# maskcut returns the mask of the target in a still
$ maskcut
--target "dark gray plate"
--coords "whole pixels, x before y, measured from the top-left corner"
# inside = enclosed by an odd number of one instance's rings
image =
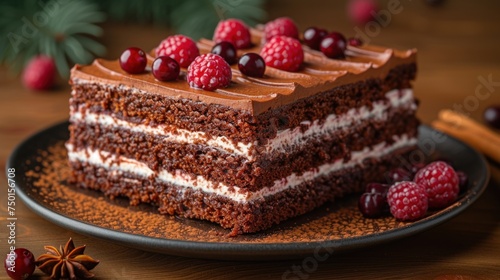
[[[464,171],[469,177],[468,189],[454,204],[440,211],[432,212],[425,218],[415,222],[399,222],[391,217],[376,219],[367,219],[362,217],[357,208],[357,196],[348,197],[320,208],[303,216],[287,221],[266,231],[234,237],[227,237],[228,231],[214,224],[207,222],[160,215],[150,205],[129,206],[126,199],[111,200],[102,196],[99,192],[76,188],[67,182],[69,171],[64,152],[63,142],[68,138],[68,122],[63,122],[33,135],[18,146],[8,160],[7,168],[16,168],[16,174],[32,174],[28,176],[18,176],[16,184],[18,195],[33,211],[51,222],[79,233],[107,240],[140,249],[174,255],[201,258],[233,260],[253,260],[298,258],[324,251],[329,253],[353,249],[389,241],[418,233],[431,228],[461,213],[479,197],[486,187],[489,176],[488,166],[483,156],[458,140],[442,134],[426,126],[420,128],[419,143],[421,150],[413,152],[411,159],[417,162],[425,158],[447,158],[456,169]],[[39,183],[40,179],[46,182],[42,188]]]

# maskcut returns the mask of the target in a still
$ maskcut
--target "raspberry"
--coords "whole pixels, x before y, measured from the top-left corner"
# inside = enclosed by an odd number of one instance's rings
[[[182,35],[174,35],[168,37],[162,41],[155,51],[156,57],[164,56],[168,56],[177,61],[180,66],[185,68],[189,66],[192,61],[200,54],[199,50],[194,41],[190,38],[186,36]]]
[[[191,87],[198,88],[211,91],[220,88],[226,87],[231,83],[232,74],[230,66],[221,56],[211,53],[207,53],[197,57],[189,67],[187,75],[187,80]]]
[[[56,74],[56,68],[53,59],[47,56],[41,55],[32,59],[28,64],[24,70],[22,78],[24,84],[27,88],[35,90],[45,90],[49,89],[53,87]]]
[[[446,163],[442,161],[437,161],[427,165],[416,173],[414,180],[417,184],[422,185],[426,190],[429,201],[429,208],[443,208],[456,201],[459,191],[459,179],[454,169]]]
[[[217,43],[224,41],[227,41],[231,43],[238,49],[247,48],[251,46],[251,37],[249,29],[242,21],[235,19],[230,19],[219,22],[214,32],[213,40]]]
[[[302,63],[304,58],[304,54],[300,42],[296,39],[288,37],[282,36],[277,36],[270,39],[263,47],[260,54],[265,61],[267,66],[276,68],[287,71],[297,71],[300,67]]]
[[[268,41],[272,38],[276,36],[280,36],[280,35],[297,39],[299,39],[299,35],[298,29],[295,23],[290,18],[286,17],[281,17],[267,23],[264,28],[265,40]]]
[[[425,189],[421,186],[414,182],[405,181],[399,182],[391,186],[387,194],[387,198],[391,214],[397,219],[405,221],[413,221],[422,218],[426,214],[428,207],[428,200]]]
[[[377,12],[377,5],[375,0],[350,0],[348,3],[348,15],[352,21],[358,24],[365,24],[373,20],[374,16]]]

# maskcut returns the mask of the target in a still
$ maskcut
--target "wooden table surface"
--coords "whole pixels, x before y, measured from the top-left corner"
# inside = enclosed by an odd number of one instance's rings
[[[455,109],[461,106],[474,118],[479,120],[484,108],[493,104],[500,104],[500,52],[500,22],[498,1],[447,1],[442,7],[432,8],[423,1],[410,1],[400,0],[400,13],[392,14],[386,28],[382,28],[372,25],[372,29],[365,32],[372,43],[402,48],[418,48],[418,76],[415,85],[416,95],[421,101],[419,116],[425,124],[434,119],[441,108]],[[475,279],[500,279],[500,173],[497,165],[492,165],[492,176],[488,188],[479,200],[457,217],[426,232],[385,244],[333,255],[323,262],[312,272],[300,275],[290,275],[287,279]],[[88,244],[87,253],[101,260],[101,264],[94,269],[97,279],[282,279],[286,271],[302,264],[303,259],[269,262],[243,262],[194,259],[151,253],[114,244],[66,230],[39,217],[18,201],[16,209],[17,223],[17,245],[31,249],[36,256],[43,254],[43,246],[62,244],[71,236],[77,244]],[[62,80],[55,91],[39,93],[25,89],[18,78],[9,75],[4,66],[0,71],[0,170],[4,169],[8,155],[17,144],[31,134],[68,117],[69,86]],[[328,4],[318,0],[292,1],[279,0],[268,3],[270,18],[287,15],[295,19],[302,30],[309,26],[320,26],[341,31],[350,37],[356,33],[346,17],[344,0]],[[172,32],[164,28],[126,24],[106,23],[103,42],[109,49],[107,57],[115,59],[123,49],[132,45],[150,49]],[[7,179],[2,171],[0,177],[0,251],[3,257],[7,252]],[[489,79],[496,83],[488,88],[492,94],[485,100],[473,99],[482,78]],[[48,279],[37,269],[34,279]],[[388,11],[387,1],[381,1],[381,9]],[[5,280],[6,274],[0,271],[0,278]]]

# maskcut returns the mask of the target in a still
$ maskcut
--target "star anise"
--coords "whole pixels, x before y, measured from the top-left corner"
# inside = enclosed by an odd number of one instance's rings
[[[75,248],[73,241],[71,237],[64,247],[60,246],[60,250],[58,250],[52,246],[46,246],[44,247],[47,253],[42,255],[37,259],[36,264],[40,270],[49,275],[50,275],[51,279],[69,279],[73,280],[81,278],[91,278],[95,275],[88,271],[99,265],[99,261],[94,259],[87,255],[83,254],[86,247],[85,245]]]

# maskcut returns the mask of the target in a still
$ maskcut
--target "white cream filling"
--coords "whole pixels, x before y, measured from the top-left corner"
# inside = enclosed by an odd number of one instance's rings
[[[235,145],[228,138],[223,136],[210,138],[206,133],[198,131],[191,131],[168,125],[159,125],[154,127],[143,124],[136,124],[115,118],[109,115],[102,114],[74,112],[69,119],[72,121],[84,121],[90,124],[98,124],[104,126],[117,127],[126,129],[132,132],[142,133],[160,136],[164,136],[166,141],[180,143],[199,143],[224,150],[228,152],[249,157],[251,153],[250,149],[254,147],[252,143],[247,144],[239,142]]]
[[[319,120],[302,122],[300,123],[309,127],[302,133],[300,126],[293,129],[288,129],[278,132],[276,137],[270,140],[265,147],[268,153],[276,151],[280,152],[284,152],[287,146],[299,145],[312,137],[319,137],[323,134],[328,134],[334,131],[352,127],[352,126],[365,120],[374,120],[383,121],[388,118],[388,109],[393,108],[405,107],[411,110],[416,110],[416,106],[414,102],[412,89],[405,89],[401,90],[392,90],[386,93],[386,97],[390,102],[384,101],[374,102],[371,110],[364,106],[357,108],[353,108],[341,115],[330,114],[321,125]]]
[[[302,122],[309,127],[303,133],[301,128],[288,129],[278,132],[276,137],[268,141],[264,146],[264,153],[270,153],[276,151],[281,152],[285,151],[287,146],[296,145],[306,142],[312,137],[319,137],[323,134],[330,133],[335,130],[348,128],[356,124],[365,120],[374,119],[382,121],[387,119],[388,115],[388,109],[393,108],[404,107],[414,111],[416,107],[413,100],[413,93],[412,89],[403,89],[401,90],[392,90],[386,93],[387,100],[372,103],[374,104],[372,110],[365,106],[351,109],[347,113],[340,115],[329,115],[323,123],[319,125],[319,121],[309,122]],[[74,122],[83,121],[90,124],[97,124],[105,126],[112,126],[130,130],[134,132],[139,132],[163,136],[165,137],[165,141],[181,143],[197,143],[206,145],[245,157],[249,160],[254,160],[253,154],[257,143],[235,143],[226,137],[210,137],[206,133],[199,131],[190,131],[166,125],[159,125],[154,127],[144,124],[136,124],[114,118],[108,115],[98,114],[82,111],[72,108],[70,120]]]
[[[238,202],[246,202],[266,197],[285,190],[289,188],[293,188],[303,183],[342,169],[349,168],[362,163],[365,158],[377,158],[388,154],[397,149],[417,144],[417,139],[408,137],[404,135],[400,137],[394,137],[395,142],[391,146],[386,146],[385,142],[380,143],[368,149],[368,147],[361,151],[356,151],[351,153],[351,158],[347,163],[340,159],[333,163],[325,164],[318,167],[312,170],[304,172],[300,175],[292,174],[285,178],[275,181],[273,186],[265,188],[255,192],[249,192],[236,187],[230,187],[224,184],[211,182],[200,176],[193,177],[178,169],[175,173],[171,173],[165,170],[156,173],[145,164],[135,160],[123,157],[118,157],[107,152],[89,149],[81,150],[75,150],[71,144],[67,144],[68,154],[70,161],[79,161],[106,168],[115,176],[119,176],[124,172],[128,172],[144,178],[149,177],[161,182],[186,188],[190,188],[208,193],[212,193],[223,196]]]

